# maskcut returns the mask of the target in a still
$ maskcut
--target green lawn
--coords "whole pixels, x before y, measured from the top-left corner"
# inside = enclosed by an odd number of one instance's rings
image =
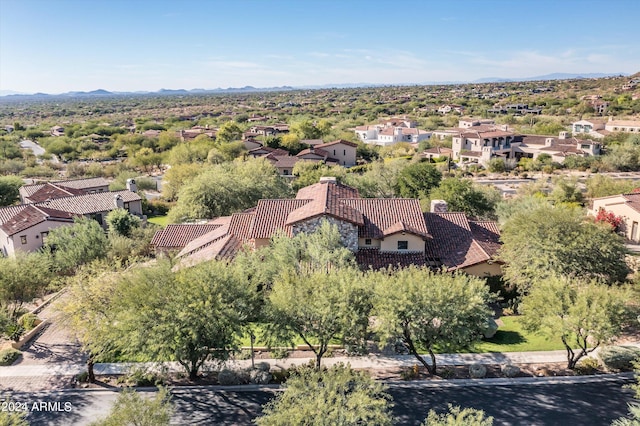
[[[168,217],[169,216],[166,215],[162,216],[155,216],[147,218],[148,222],[164,227],[163,228],[167,226],[168,222]]]
[[[529,333],[523,330],[520,317],[516,316],[506,316],[499,319],[504,323],[499,328],[494,337],[490,339],[486,339],[479,343],[474,347],[473,352],[479,353],[488,352],[517,352],[540,351],[563,350],[564,346],[559,338],[550,340],[539,334],[535,334]]]

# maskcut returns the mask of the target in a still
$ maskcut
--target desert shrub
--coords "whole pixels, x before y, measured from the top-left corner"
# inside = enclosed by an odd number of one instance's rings
[[[0,352],[0,366],[7,366],[11,365],[21,356],[21,352],[15,349],[11,348],[7,349],[5,349],[1,351]]]
[[[506,377],[511,378],[516,377],[520,372],[521,371],[519,367],[511,364],[506,364],[501,367],[502,374]]]
[[[286,380],[290,377],[291,373],[291,371],[287,369],[282,369],[284,370],[274,370],[272,373],[273,381],[280,384],[286,382]]]
[[[36,315],[32,313],[26,313],[19,318],[18,323],[23,327],[25,331],[28,331],[34,328],[36,320],[38,319]]]
[[[411,367],[403,368],[401,371],[401,378],[406,381],[411,380],[417,379],[418,378],[420,374],[420,370],[418,365],[416,364],[415,364]]]
[[[249,350],[244,349],[236,353],[235,358],[235,359],[240,360],[246,360],[251,359],[251,351]]]
[[[271,383],[272,376],[269,372],[257,369],[252,369],[249,374],[250,383],[262,385]]]
[[[640,359],[640,348],[631,346],[608,346],[601,349],[599,356],[604,366],[611,370],[631,371],[633,368],[633,364],[635,360]]]
[[[449,367],[444,367],[440,369],[438,369],[438,374],[441,378],[448,379],[455,377],[455,371],[453,368]]]
[[[487,373],[487,369],[484,365],[480,364],[473,364],[469,366],[469,374],[471,378],[483,378],[485,377]]]
[[[126,382],[132,386],[141,387],[156,386],[160,385],[164,383],[164,379],[162,374],[142,368],[133,368],[126,377]]]
[[[4,335],[9,339],[18,342],[23,334],[25,333],[25,328],[21,324],[16,321],[12,320],[6,325],[4,331]]]
[[[172,204],[168,202],[160,200],[150,200],[149,203],[149,209],[156,215],[166,215],[171,207],[172,207]]]
[[[224,368],[218,374],[218,383],[224,386],[235,385],[239,385],[244,383],[244,378],[240,371]]]
[[[578,375],[585,375],[592,374],[599,369],[600,365],[598,360],[596,358],[588,357],[582,359],[576,366],[574,370]]]
[[[255,364],[255,368],[262,371],[269,372],[271,367],[269,363],[267,362],[259,362]]]
[[[81,373],[80,372],[77,376],[76,374],[76,380],[80,383],[84,383],[88,382],[88,373],[89,372],[85,371]]]

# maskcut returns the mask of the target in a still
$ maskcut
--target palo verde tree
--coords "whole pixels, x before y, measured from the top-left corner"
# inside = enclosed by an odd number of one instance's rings
[[[90,262],[95,259],[105,257],[108,249],[108,242],[104,231],[97,221],[84,217],[74,219],[74,224],[70,226],[64,226],[51,230],[47,238],[45,250],[52,257],[52,264],[55,269],[61,273],[66,274],[72,273],[79,267]]]
[[[195,380],[205,362],[212,360],[222,361],[227,359],[232,351],[236,349],[243,326],[249,317],[256,291],[238,274],[236,269],[221,261],[212,261],[172,273],[169,263],[163,262],[153,267],[138,268],[123,276],[118,284],[117,298],[113,301],[118,315],[114,329],[121,337],[123,355],[134,357],[141,354],[155,361],[163,361],[174,359],[184,368],[191,380]]]
[[[524,325],[527,330],[540,332],[547,336],[561,340],[567,352],[567,367],[572,370],[579,360],[600,346],[608,343],[620,334],[626,322],[628,311],[626,307],[628,292],[618,287],[612,287],[596,282],[584,282],[580,280],[551,276],[536,282],[528,295],[524,297],[520,309],[524,319]]]
[[[293,425],[339,425],[343,426],[368,424],[384,426],[393,424],[391,396],[385,392],[384,386],[371,378],[364,372],[354,371],[349,367],[340,364],[325,370],[317,370],[307,367],[301,367],[287,381],[285,390],[273,400],[264,406],[264,414],[256,419],[255,423],[260,426]]]
[[[91,426],[116,426],[129,425],[152,426],[167,426],[170,424],[171,416],[174,410],[169,391],[165,387],[160,387],[158,392],[151,398],[146,398],[136,391],[129,389],[122,391],[118,396],[108,416],[101,420],[92,423]]]
[[[471,408],[463,408],[449,404],[447,413],[439,414],[433,410],[430,410],[428,416],[422,424],[421,426],[493,426],[493,417],[485,415],[484,411]]]
[[[372,274],[371,278],[375,284],[374,313],[376,317],[377,328],[384,343],[400,339],[411,354],[432,374],[436,373],[435,348],[453,350],[467,347],[482,336],[492,312],[487,306],[493,299],[485,282],[481,279],[461,274],[434,273],[425,268],[412,267],[395,271],[382,271]],[[423,348],[430,354],[430,364],[418,353],[419,348]]]
[[[335,268],[328,272],[322,270],[298,273],[288,270],[277,277],[267,298],[267,317],[270,323],[267,332],[280,341],[289,341],[298,336],[314,352],[316,359],[316,368],[320,368],[322,358],[326,352],[331,341],[341,339],[345,345],[354,348],[363,348],[367,332],[369,313],[371,309],[371,295],[362,273],[354,268]]]
[[[397,181],[397,192],[399,196],[406,198],[428,198],[432,189],[437,187],[440,183],[442,175],[435,166],[426,162],[420,162],[409,164],[400,171]]]
[[[598,279],[608,283],[621,282],[625,280],[629,270],[625,262],[626,249],[622,238],[611,231],[608,225],[587,220],[581,209],[564,204],[554,205],[547,203],[541,203],[527,210],[515,209],[503,226],[501,237],[503,244],[498,257],[505,262],[505,278],[511,283],[517,286],[520,293],[525,294],[529,291],[532,283],[553,274],[588,279]]]

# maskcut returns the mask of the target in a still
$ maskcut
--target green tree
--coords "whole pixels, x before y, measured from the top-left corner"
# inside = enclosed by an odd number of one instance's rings
[[[428,198],[432,189],[437,187],[440,183],[442,175],[434,166],[426,162],[421,162],[408,165],[399,173],[397,182],[399,195],[404,198]]]
[[[337,425],[341,426],[356,425],[393,425],[393,418],[391,412],[392,402],[383,385],[370,378],[366,373],[352,370],[349,366],[337,365],[327,370],[318,371],[308,367],[299,368],[287,381],[285,391],[281,393],[273,400],[264,406],[263,415],[254,421],[258,426],[294,425]]]
[[[169,201],[175,201],[182,186],[191,181],[198,175],[208,169],[199,164],[191,163],[185,163],[172,166],[165,172],[162,188],[162,192],[163,198]]]
[[[154,267],[139,268],[123,276],[118,284],[117,299],[113,301],[117,314],[117,320],[112,326],[121,337],[119,350],[125,355],[133,357],[144,355],[155,361],[164,361],[174,359],[182,366],[192,380],[196,380],[204,363],[211,359],[226,360],[232,351],[237,348],[238,339],[242,334],[242,328],[249,317],[256,291],[246,280],[241,279],[237,270],[228,266],[225,262],[211,261],[173,273],[168,262],[163,262]]]
[[[104,419],[91,423],[92,426],[125,426],[129,425],[142,426],[167,426],[170,424],[171,416],[174,410],[169,391],[165,387],[160,387],[157,393],[151,398],[145,397],[140,393],[130,389],[126,389],[120,393],[111,409],[110,414]]]
[[[0,176],[0,206],[6,206],[14,204],[15,202],[19,200],[19,188],[24,185],[24,181],[20,178],[16,176]]]
[[[386,271],[375,273],[372,277],[375,283],[374,311],[378,325],[378,330],[384,342],[389,342],[400,339],[410,352],[432,374],[436,374],[435,348],[450,350],[465,348],[482,336],[492,312],[487,306],[493,299],[484,280],[461,274],[434,273],[427,269],[411,267],[390,273]],[[424,348],[429,353],[431,360],[429,364],[418,352],[419,348]]]
[[[422,424],[422,426],[493,426],[493,417],[485,415],[484,411],[471,408],[462,408],[458,406],[449,405],[448,413],[438,414],[434,410],[430,410],[428,416]]]
[[[553,189],[549,196],[549,199],[556,203],[573,203],[580,204],[584,201],[584,197],[579,186],[578,179],[574,177],[572,178],[559,176],[553,179]]]
[[[478,218],[493,218],[495,207],[499,198],[493,193],[487,192],[486,189],[478,187],[469,179],[451,178],[446,178],[441,182],[439,187],[435,188],[431,191],[431,199],[441,199],[446,201],[448,205],[448,210],[454,212],[463,212],[470,216]]]
[[[297,177],[292,184],[293,189],[296,190],[319,182],[320,177],[336,177],[339,182],[345,179],[347,171],[344,167],[338,165],[336,166],[329,166],[325,164],[308,161],[298,161],[293,168],[292,174]]]
[[[180,188],[177,204],[169,212],[170,220],[175,223],[188,220],[213,218],[226,215],[252,207],[261,199],[286,197],[290,191],[287,182],[279,176],[277,169],[264,159],[252,159],[247,161],[222,164],[212,166],[197,176],[189,183]]]
[[[119,208],[112,211],[107,214],[106,221],[110,233],[126,237],[130,236],[133,229],[140,227],[141,223],[140,218],[134,216],[124,209]]]
[[[639,185],[632,180],[618,179],[614,179],[608,175],[596,174],[589,177],[585,182],[587,190],[586,195],[590,198],[595,198],[628,193],[632,192]]]
[[[510,283],[517,286],[521,294],[526,294],[533,282],[540,278],[555,274],[569,277],[596,278],[609,283],[621,282],[625,280],[629,270],[625,262],[626,249],[622,238],[611,231],[609,226],[586,221],[581,209],[563,204],[553,206],[545,202],[528,210],[515,211],[502,227],[501,239],[503,243],[498,257],[506,263],[504,267],[505,277]]]
[[[41,253],[19,253],[13,258],[0,257],[0,307],[2,311],[6,312],[9,318],[15,320],[23,305],[43,295],[51,280],[50,271],[51,263],[49,257]]]
[[[77,274],[70,278],[66,294],[57,305],[62,313],[62,321],[74,334],[87,354],[87,369],[89,382],[95,383],[94,363],[109,360],[117,353],[121,337],[113,327],[117,320],[118,313],[114,305],[114,299],[118,294],[119,274],[113,269],[113,264],[104,260],[98,260],[80,269]]]
[[[369,287],[365,283],[361,272],[355,269],[334,269],[329,272],[321,271],[297,273],[285,271],[276,278],[267,301],[267,311],[270,322],[269,333],[281,341],[291,341],[294,336],[300,337],[316,356],[316,368],[320,368],[322,358],[332,340],[341,339],[348,345],[355,348],[364,347],[371,302]]]
[[[609,343],[620,334],[627,318],[626,303],[629,295],[627,291],[616,287],[611,287],[595,282],[583,282],[573,279],[554,277],[548,277],[535,283],[530,292],[522,301],[520,308],[523,315],[525,328],[530,331],[540,332],[551,338],[560,338],[567,351],[567,367],[573,369],[578,361],[600,345]]]
[[[89,262],[95,259],[104,257],[107,253],[108,243],[104,230],[96,221],[83,217],[74,219],[74,224],[70,226],[63,226],[51,230],[47,238],[45,250],[51,254],[53,268],[62,273],[70,273],[76,270],[80,266]]]
[[[2,410],[0,413],[0,426],[29,426],[29,422],[26,420],[27,412],[17,411],[8,411]],[[8,398],[4,398],[6,399],[0,400],[0,404],[3,404],[3,408],[5,403],[9,404],[12,401]]]
[[[232,121],[228,121],[222,124],[216,133],[216,141],[223,143],[227,143],[240,140],[242,139],[242,129],[236,122]]]

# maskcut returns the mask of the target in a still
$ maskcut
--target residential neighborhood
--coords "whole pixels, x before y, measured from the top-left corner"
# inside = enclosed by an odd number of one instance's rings
[[[577,5],[570,2],[463,0],[452,2],[337,2],[280,0],[276,2],[58,1],[0,1],[0,425],[149,425],[409,425],[434,426],[551,425],[636,425],[640,420],[640,51],[637,19],[640,3],[618,0]]]

